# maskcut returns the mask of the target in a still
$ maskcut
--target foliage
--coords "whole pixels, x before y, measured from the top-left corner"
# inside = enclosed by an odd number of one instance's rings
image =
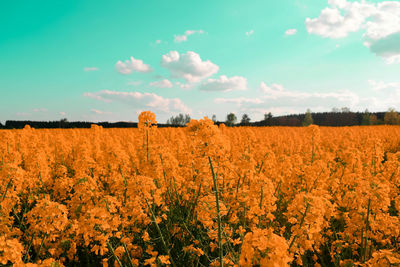
[[[247,114],[243,114],[241,121],[241,124],[246,125],[248,125],[249,124],[251,119],[250,118]]]
[[[385,114],[384,119],[384,123],[390,125],[400,125],[400,117],[399,113],[394,110],[396,109],[390,108]]]
[[[190,122],[191,119],[189,114],[187,114],[185,115],[180,113],[180,114],[174,117],[174,116],[167,120],[166,124],[177,125],[181,126],[185,126],[186,124]]]
[[[303,121],[303,126],[308,126],[312,124],[313,124],[313,120],[312,115],[310,110],[308,109],[305,115],[305,117]]]
[[[237,119],[236,115],[233,113],[229,113],[227,116],[225,124],[228,126],[232,126],[236,123]]]

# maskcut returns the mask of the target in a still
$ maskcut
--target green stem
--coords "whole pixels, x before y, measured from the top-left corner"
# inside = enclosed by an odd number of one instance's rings
[[[176,266],[171,256],[170,252],[163,236],[160,228],[156,220],[156,217],[151,207],[148,202],[147,198],[144,197],[145,200],[149,210],[152,216],[153,220],[153,221],[155,224],[158,232],[160,236],[160,238],[164,247],[164,248],[168,255],[172,266]]]
[[[41,242],[38,252],[37,257],[39,258],[40,257],[40,253],[44,243],[44,241],[46,237],[46,235],[44,235]]]
[[[212,158],[208,157],[213,177],[214,185],[215,189],[216,203],[217,213],[218,233],[218,241],[219,253],[219,257],[220,267],[223,267],[223,256],[222,237],[222,230],[220,213],[219,200],[219,196],[217,180],[215,175],[211,159]]]
[[[4,193],[3,194],[1,201],[3,201],[5,198],[9,188],[11,187],[12,179],[11,177],[9,181],[10,182],[8,182]]]
[[[366,224],[365,233],[365,237],[364,246],[362,248],[362,262],[364,263],[366,260],[367,249],[368,243],[367,244],[368,238],[368,232],[369,224],[370,206],[371,201],[369,198],[368,201],[367,215],[365,223]]]
[[[122,243],[123,246],[126,254],[128,258],[130,264],[129,265],[133,267],[132,260],[129,252],[127,248],[125,243]]]
[[[149,143],[148,130],[146,130],[146,140],[147,154],[147,161],[149,161]]]
[[[303,215],[299,226],[299,230],[300,230],[305,220],[306,215],[309,207],[309,205],[307,202],[306,205],[305,211]],[[296,236],[294,236],[291,242],[289,248],[289,252],[290,250],[298,236],[297,234]]]
[[[122,263],[121,262],[117,256],[116,256],[113,248],[109,242],[107,242],[107,246],[108,246],[112,254],[116,260],[119,266],[122,267],[123,267]]]

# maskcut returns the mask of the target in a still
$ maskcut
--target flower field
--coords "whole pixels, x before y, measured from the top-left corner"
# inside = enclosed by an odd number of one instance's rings
[[[400,266],[400,126],[378,126],[333,128],[312,126],[306,127],[234,127],[216,126],[210,119],[192,120],[185,128],[157,128],[154,113],[146,112],[139,115],[139,129],[104,129],[96,125],[89,129],[65,129],[39,130],[26,127],[22,130],[0,130],[0,265],[29,266],[289,266]]]

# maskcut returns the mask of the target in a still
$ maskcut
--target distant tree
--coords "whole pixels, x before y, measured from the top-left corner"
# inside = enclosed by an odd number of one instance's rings
[[[376,115],[370,115],[369,118],[369,125],[375,125],[379,124],[379,121]]]
[[[166,124],[175,125],[184,126],[191,121],[190,115],[186,114],[187,115],[181,114],[178,115],[174,117],[175,116],[173,116],[167,120]]]
[[[250,118],[247,114],[243,114],[241,121],[241,124],[247,125],[249,124],[251,119]]]
[[[332,110],[333,113],[339,113],[340,111],[340,109],[336,107],[333,107]]]
[[[63,128],[67,126],[68,122],[67,118],[64,118],[60,120],[59,123],[59,128]]]
[[[361,124],[364,125],[369,125],[371,124],[370,121],[371,114],[369,113],[368,109],[366,109],[362,117],[362,121]]]
[[[264,120],[267,121],[269,120],[273,117],[271,112],[267,113],[265,113],[264,116]]]
[[[384,122],[385,124],[394,125],[399,125],[400,123],[400,116],[398,112],[396,112],[394,108],[389,108],[388,112],[385,113],[384,118]]]
[[[217,122],[217,118],[215,114],[212,115],[212,120],[214,123]]]
[[[237,119],[236,115],[234,113],[229,113],[227,116],[225,125],[226,124],[228,126],[232,126],[236,123]]]
[[[307,112],[306,112],[304,120],[302,124],[304,125],[302,126],[308,126],[312,124],[313,124],[313,120],[312,115],[310,109],[307,109]]]
[[[346,107],[342,107],[341,110],[342,113],[350,113],[350,111],[351,113],[350,108]]]

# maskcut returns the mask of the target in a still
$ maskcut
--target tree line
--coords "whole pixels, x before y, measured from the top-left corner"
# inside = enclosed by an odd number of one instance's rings
[[[251,122],[251,117],[247,114],[243,114],[240,121],[234,113],[228,113],[224,121],[218,121],[216,115],[212,115],[212,120],[218,125],[223,123],[228,126],[307,126],[311,124],[322,126],[345,126],[368,125],[379,125],[383,124],[390,125],[400,125],[400,114],[395,110],[391,108],[386,112],[370,112],[367,110],[364,112],[352,112],[346,107],[341,109],[334,109],[330,112],[312,112],[309,110],[303,114],[295,114],[280,116],[274,116],[270,113],[264,114],[264,118],[259,121]],[[0,123],[0,129],[21,129],[28,125],[34,128],[90,128],[93,123],[104,128],[137,128],[137,122],[100,122],[96,123],[84,121],[76,121],[70,122],[66,119],[62,119],[58,121],[53,121],[7,120],[4,125]],[[178,114],[180,115],[170,117],[165,124],[159,123],[157,127],[184,127],[191,119],[190,114]]]

